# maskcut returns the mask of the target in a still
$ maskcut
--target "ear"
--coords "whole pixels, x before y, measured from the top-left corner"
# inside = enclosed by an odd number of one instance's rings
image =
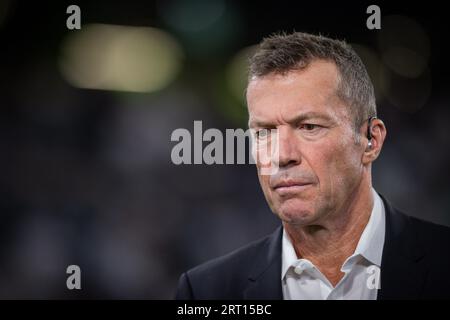
[[[369,147],[369,141],[365,135],[363,140],[362,138],[362,143],[365,149],[363,154],[362,163],[365,165],[371,163],[377,159],[381,151],[387,132],[386,128],[382,120],[377,118],[372,120],[370,128],[365,127],[365,131],[370,130],[372,136],[371,143],[371,147]]]

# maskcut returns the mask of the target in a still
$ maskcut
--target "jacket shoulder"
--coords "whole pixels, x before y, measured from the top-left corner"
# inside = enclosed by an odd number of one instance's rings
[[[269,241],[270,236],[266,236],[266,237],[259,239],[237,249],[227,254],[210,260],[187,271],[187,273],[191,279],[198,278],[204,279],[204,275],[210,278],[215,276],[222,277],[226,274],[230,275],[232,270],[239,269],[239,273],[245,272],[258,253],[263,246]]]
[[[190,294],[188,299],[240,299],[242,294],[243,288],[247,285],[249,273],[250,273],[257,257],[273,239],[277,230],[275,233],[254,241],[227,254],[208,261],[187,271],[181,276],[178,291],[180,291],[181,281],[184,281],[189,288]]]
[[[431,248],[450,248],[450,228],[446,226],[441,225],[413,217],[410,216],[409,219],[412,225],[415,230],[416,234],[420,240],[426,247]]]

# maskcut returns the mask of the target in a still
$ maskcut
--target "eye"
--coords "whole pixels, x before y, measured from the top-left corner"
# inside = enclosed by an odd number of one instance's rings
[[[267,138],[267,137],[269,133],[269,129],[258,129],[260,130],[256,130],[256,136],[258,139],[262,139]]]
[[[303,129],[307,131],[313,131],[319,128],[320,128],[320,126],[316,124],[306,123],[300,125],[300,129]]]

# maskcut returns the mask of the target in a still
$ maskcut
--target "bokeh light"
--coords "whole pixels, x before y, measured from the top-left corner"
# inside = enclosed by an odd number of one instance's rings
[[[383,62],[392,70],[399,75],[408,78],[417,78],[426,70],[430,54],[430,41],[426,32],[417,22],[410,18],[404,16],[394,15],[383,17],[383,25],[378,37],[378,42]]]
[[[100,24],[83,25],[82,30],[69,33],[63,45],[59,66],[63,77],[71,84],[76,87],[83,88],[135,92],[153,92],[163,89],[175,79],[182,66],[183,53],[180,47],[174,38],[164,31],[148,27],[135,27]]]
[[[227,81],[227,85],[228,89],[233,96],[240,104],[245,105],[246,102],[245,97],[245,90],[247,85],[248,77],[248,63],[250,58],[256,50],[256,46],[251,46],[242,49],[234,55],[227,67],[226,74]]]
[[[427,102],[431,92],[431,78],[428,66],[430,57],[430,39],[424,28],[417,22],[411,18],[399,15],[391,15],[383,18],[383,26],[377,37],[378,47],[382,61],[387,68],[380,69],[383,75],[381,84],[381,88],[387,99],[390,103],[402,111],[411,113],[417,111],[423,107]]]
[[[224,0],[180,0],[176,1],[160,1],[159,6],[159,10],[161,15],[167,23],[176,29],[188,32],[198,32],[207,28],[214,24],[224,14],[226,7]]]
[[[256,50],[256,46],[249,46],[241,49],[231,57],[223,72],[223,74],[218,83],[217,93],[216,97],[217,105],[219,106],[221,114],[238,126],[243,127],[247,127],[248,114],[246,105],[245,90],[247,85],[248,71],[248,63],[249,59]]]
[[[200,59],[210,59],[216,57],[221,54],[228,53],[224,50],[229,50],[229,46],[242,34],[241,21],[239,13],[231,2],[222,0],[183,0],[163,1],[161,0],[157,2],[157,11],[162,20],[167,26],[171,30],[181,38],[189,54]]]

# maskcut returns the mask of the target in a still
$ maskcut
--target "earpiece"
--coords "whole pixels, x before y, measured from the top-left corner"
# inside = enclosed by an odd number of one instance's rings
[[[367,137],[368,141],[367,148],[368,150],[372,149],[372,141],[371,124],[372,120],[376,119],[378,117],[374,116],[372,117],[370,117],[368,121]]]

